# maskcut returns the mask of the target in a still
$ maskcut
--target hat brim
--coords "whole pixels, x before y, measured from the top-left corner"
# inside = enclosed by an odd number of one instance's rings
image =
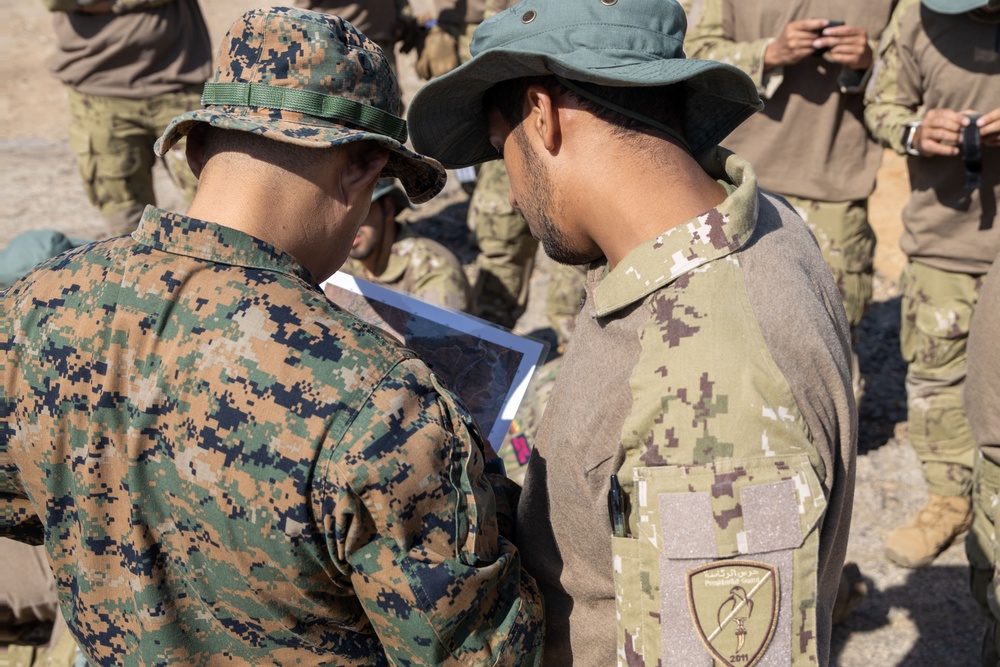
[[[277,119],[269,120],[259,117],[268,110],[256,107],[216,106],[187,112],[173,120],[155,145],[156,154],[162,156],[200,122],[224,129],[251,132],[279,141],[312,148],[327,148],[365,140],[380,144],[389,150],[389,161],[380,176],[398,177],[412,203],[423,203],[434,197],[443,189],[447,178],[445,170],[437,160],[414,152],[388,136],[338,125],[312,124]]]
[[[409,108],[408,117],[411,139],[416,150],[434,156],[447,168],[458,168],[473,165],[500,157],[489,142],[486,116],[483,107],[483,97],[493,85],[511,79],[554,74],[570,80],[609,86],[661,86],[683,83],[687,88],[685,135],[695,157],[710,150],[742,122],[763,107],[756,86],[746,74],[734,67],[714,61],[687,59],[657,59],[605,69],[580,69],[556,57],[507,49],[496,49],[483,52],[454,70],[430,82],[418,91]]]
[[[938,13],[945,14],[958,14],[974,10],[987,5],[987,0],[921,0],[922,4],[928,8]]]

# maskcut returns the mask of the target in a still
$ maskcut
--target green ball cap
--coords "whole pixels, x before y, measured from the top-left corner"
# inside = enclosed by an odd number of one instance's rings
[[[944,14],[959,14],[983,7],[988,6],[991,8],[1000,8],[1000,0],[921,0],[923,5],[936,12]]]
[[[154,147],[161,156],[199,123],[258,134],[274,140],[309,147],[326,148],[363,140],[375,142],[389,149],[389,161],[381,175],[399,178],[411,200],[420,204],[438,194],[446,182],[446,173],[437,161],[416,153],[404,146],[407,139],[407,123],[397,115],[401,106],[400,88],[380,47],[339,17],[298,9],[275,7],[251,10],[235,22],[223,40],[216,63],[214,80],[205,84],[201,109],[188,112],[174,119]]]
[[[694,156],[712,149],[739,124],[763,107],[754,83],[742,70],[717,62],[685,58],[682,46],[687,23],[683,9],[673,0],[525,0],[483,22],[475,31],[471,46],[473,58],[456,69],[428,83],[416,95],[408,111],[413,147],[438,159],[448,168],[460,168],[499,157],[489,142],[482,97],[494,85],[505,80],[543,75],[556,75],[569,80],[611,86],[660,86],[683,82],[687,89],[685,136]]]

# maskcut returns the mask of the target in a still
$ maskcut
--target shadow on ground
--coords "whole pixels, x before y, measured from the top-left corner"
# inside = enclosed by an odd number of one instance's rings
[[[968,588],[968,568],[960,566],[935,566],[911,572],[903,584],[879,591],[872,580],[865,576],[870,593],[845,622],[834,628],[831,655],[831,665],[840,664],[839,658],[851,635],[874,632],[900,622],[897,615],[901,612],[915,624],[917,636],[913,645],[904,656],[893,660],[892,664],[911,666],[970,666],[979,664],[979,652],[983,620]],[[880,665],[879,655],[872,655],[870,665]],[[885,651],[898,655],[891,645]]]
[[[900,298],[896,297],[889,300],[874,302],[858,327],[856,348],[865,385],[865,392],[859,407],[859,430],[858,453],[863,454],[880,447],[892,438],[897,424],[906,420],[905,376],[906,366],[899,349],[900,313]]]

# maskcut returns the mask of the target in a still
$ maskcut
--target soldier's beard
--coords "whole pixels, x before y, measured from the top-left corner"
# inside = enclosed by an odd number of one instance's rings
[[[555,207],[552,184],[548,173],[528,142],[521,124],[513,130],[515,140],[519,147],[524,165],[526,180],[530,185],[530,190],[517,198],[519,211],[527,221],[532,234],[541,244],[547,256],[559,263],[573,265],[589,263],[596,258],[570,247],[571,241],[563,231],[556,226],[552,218],[551,212]]]

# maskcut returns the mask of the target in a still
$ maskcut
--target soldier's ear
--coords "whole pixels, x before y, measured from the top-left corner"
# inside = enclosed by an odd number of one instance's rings
[[[189,132],[186,138],[186,156],[187,162],[192,172],[196,178],[200,178],[201,173],[205,165],[205,128],[199,123]]]
[[[359,141],[343,147],[346,154],[340,176],[340,186],[342,191],[347,197],[347,203],[352,204],[360,203],[363,198],[366,208],[369,204],[371,193],[380,175],[388,160],[388,149],[369,141]]]

